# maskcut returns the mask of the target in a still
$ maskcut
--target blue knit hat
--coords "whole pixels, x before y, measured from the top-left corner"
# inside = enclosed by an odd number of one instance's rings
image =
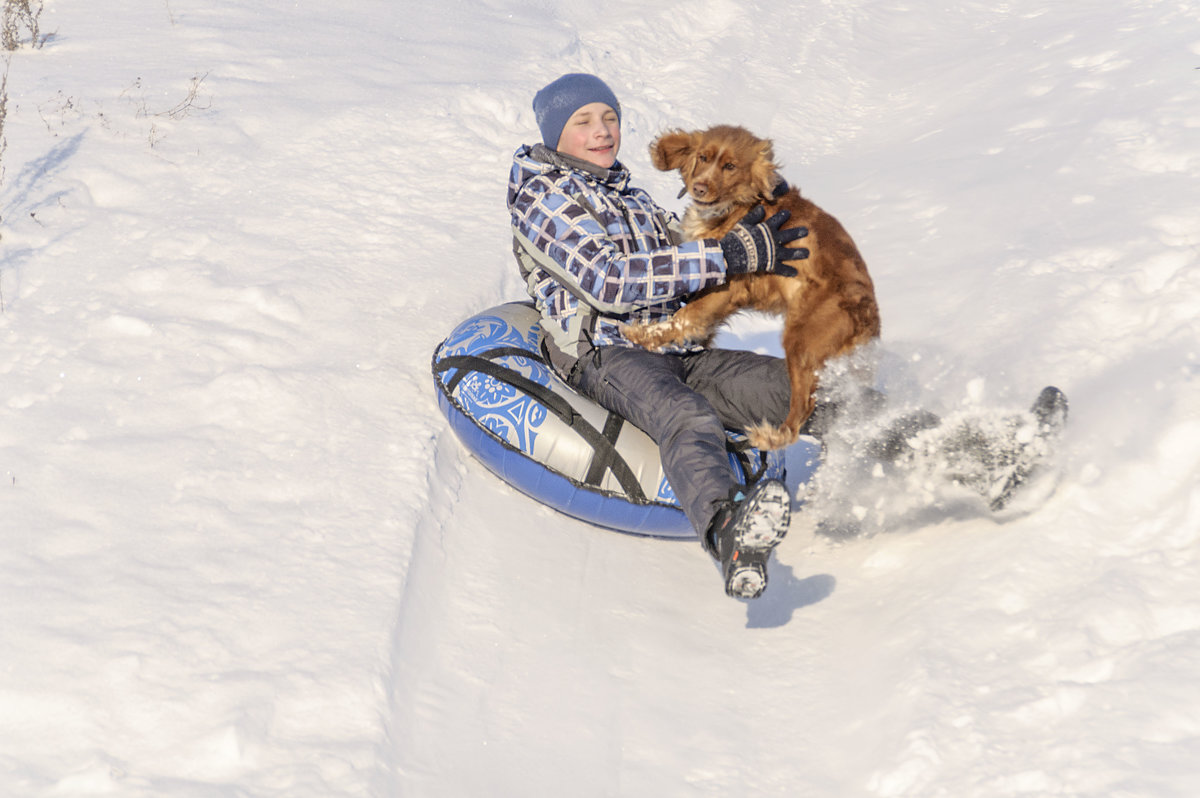
[[[580,108],[594,102],[604,103],[615,110],[620,123],[621,110],[615,94],[603,81],[593,75],[582,73],[570,73],[563,75],[540,90],[533,99],[533,106],[543,142],[547,147],[556,148],[563,129],[572,114]]]

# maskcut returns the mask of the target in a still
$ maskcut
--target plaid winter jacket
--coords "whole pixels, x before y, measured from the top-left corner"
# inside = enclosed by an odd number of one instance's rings
[[[681,243],[677,220],[657,205],[645,191],[629,186],[629,173],[619,162],[609,171],[538,145],[520,147],[514,155],[507,196],[514,234],[514,250],[529,292],[537,305],[555,366],[584,356],[596,345],[634,346],[621,335],[621,323],[663,321],[682,305],[682,297],[726,280],[724,256],[716,239]],[[675,352],[701,348],[677,347]]]

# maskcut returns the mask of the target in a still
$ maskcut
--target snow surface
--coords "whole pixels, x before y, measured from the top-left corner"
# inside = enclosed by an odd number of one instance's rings
[[[1074,796],[1194,798],[1200,791],[1200,7],[1177,0],[826,2],[455,0],[149,0],[45,1],[45,47],[15,50],[8,62],[0,274],[0,795],[9,796],[905,796]],[[833,540],[799,511],[758,602],[731,601],[698,544],[622,536],[561,517],[509,489],[465,454],[436,408],[428,361],[458,319],[524,293],[511,256],[504,190],[512,150],[536,138],[530,95],[562,71],[598,72],[624,101],[624,153],[637,181],[675,211],[678,179],[650,167],[645,146],[662,129],[735,121],[774,139],[789,178],[842,220],[864,250],[882,302],[885,346],[933,410],[1026,406],[1044,383],[1059,384],[1073,400],[1059,491],[1040,511],[1001,520],[953,503],[882,521],[878,532]],[[739,321],[722,342],[777,352],[773,320]]]

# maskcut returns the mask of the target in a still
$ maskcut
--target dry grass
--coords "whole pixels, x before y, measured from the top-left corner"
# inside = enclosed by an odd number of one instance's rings
[[[2,19],[0,26],[0,47],[9,52],[19,49],[25,41],[26,33],[30,44],[35,49],[40,49],[48,38],[40,32],[40,18],[43,8],[42,0],[4,0]]]

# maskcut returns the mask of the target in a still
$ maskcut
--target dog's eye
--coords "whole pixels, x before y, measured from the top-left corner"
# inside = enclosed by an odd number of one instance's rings
[[[723,169],[728,171],[735,169],[735,164],[732,162],[728,162],[724,164]]]
[[[702,163],[707,163],[709,159],[706,155],[701,154],[697,156],[698,161]]]

